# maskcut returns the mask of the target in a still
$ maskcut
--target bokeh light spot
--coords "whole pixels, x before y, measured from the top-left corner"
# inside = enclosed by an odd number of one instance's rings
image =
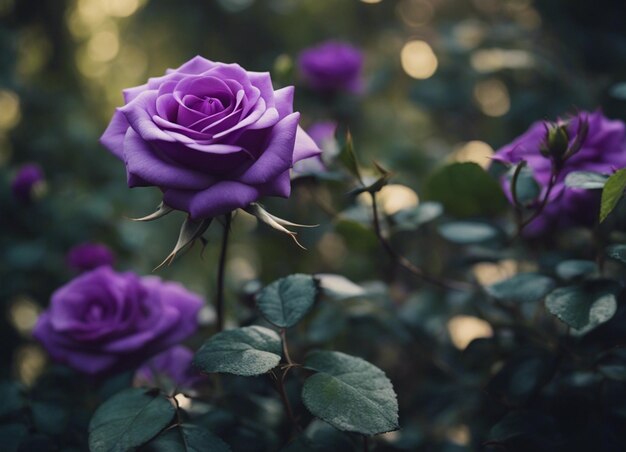
[[[411,77],[417,79],[426,79],[432,76],[436,71],[438,66],[438,62],[437,58],[429,44],[424,41],[414,40],[406,43],[401,51],[401,61],[404,71]]]

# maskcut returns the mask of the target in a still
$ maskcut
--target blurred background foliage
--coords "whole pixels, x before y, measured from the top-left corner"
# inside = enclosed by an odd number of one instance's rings
[[[175,242],[182,215],[175,214],[155,223],[141,224],[127,220],[151,212],[160,199],[156,189],[127,190],[123,166],[97,143],[115,107],[122,104],[121,89],[137,85],[198,54],[213,60],[238,63],[250,70],[271,71],[276,87],[296,84],[296,109],[302,112],[303,126],[330,119],[351,130],[360,159],[366,167],[374,159],[394,172],[393,184],[380,194],[384,213],[390,215],[420,202],[429,173],[449,161],[474,161],[486,168],[493,150],[510,141],[535,120],[553,118],[578,109],[602,108],[608,117],[626,119],[623,90],[619,83],[626,79],[626,18],[620,1],[435,0],[0,0],[0,329],[2,376],[31,387],[48,363],[43,350],[30,339],[30,330],[53,290],[73,276],[64,263],[66,251],[84,241],[101,241],[115,250],[119,268],[148,274],[167,254]],[[392,438],[399,449],[452,450],[476,447],[506,410],[484,394],[481,384],[498,351],[485,342],[464,350],[471,339],[493,335],[492,327],[467,309],[469,301],[454,293],[443,296],[427,288],[415,292],[420,282],[385,263],[373,232],[362,220],[366,199],[351,200],[342,184],[299,180],[291,199],[266,202],[273,213],[300,223],[320,223],[320,227],[302,232],[301,240],[309,251],[301,251],[286,238],[240,214],[235,221],[227,273],[231,315],[244,322],[254,314],[244,303],[235,307],[236,296],[245,301],[247,291],[292,272],[339,273],[370,288],[379,295],[347,307],[325,306],[306,328],[313,342],[335,341],[335,348],[369,358],[389,374],[399,394],[404,433]],[[361,96],[319,96],[301,85],[294,64],[300,49],[329,38],[348,41],[364,49],[366,90]],[[446,258],[459,252],[430,231],[428,225],[419,231],[399,231],[397,245],[416,262],[427,263],[434,271],[473,277],[485,286],[524,269],[524,262],[485,253],[447,267]],[[212,298],[220,228],[213,225],[208,234],[208,244],[202,256],[198,247],[159,274]],[[26,162],[38,162],[45,174],[46,189],[29,205],[12,198],[9,184],[18,167]],[[543,357],[519,348],[528,378],[542,379],[533,370],[544,367]],[[510,402],[514,405],[533,394],[533,382]]]

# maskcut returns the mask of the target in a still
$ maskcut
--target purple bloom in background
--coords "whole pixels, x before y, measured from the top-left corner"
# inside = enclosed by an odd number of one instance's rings
[[[571,146],[577,135],[582,121],[588,119],[588,132],[580,150],[565,162],[550,196],[549,201],[542,214],[528,225],[524,232],[528,236],[537,236],[551,229],[557,229],[574,225],[591,225],[598,216],[600,195],[600,191],[570,188],[565,186],[565,176],[574,171],[590,171],[605,174],[611,174],[617,169],[626,167],[626,125],[621,121],[608,119],[599,111],[591,113],[581,112],[569,121],[568,134]],[[541,154],[540,149],[546,138],[546,126],[544,122],[534,122],[529,130],[509,144],[498,150],[494,156],[494,160],[512,164],[525,160],[542,189],[538,199],[543,199],[551,176],[551,160]],[[502,182],[504,191],[512,203],[509,179],[503,176]]]
[[[170,207],[187,212],[195,219],[210,218],[246,206],[264,196],[289,196],[291,188],[289,173],[293,163],[320,153],[314,142],[298,125],[300,114],[293,112],[293,86],[274,91],[269,73],[250,72],[235,64],[216,63],[198,56],[176,69],[168,69],[165,76],[149,79],[147,84],[124,90],[125,106],[116,111],[100,142],[125,163],[129,187],[156,186],[163,192],[163,200]]]
[[[294,165],[294,172],[301,175],[324,172],[327,170],[325,162],[335,156],[338,151],[335,135],[337,127],[337,123],[330,121],[321,121],[313,124],[307,129],[307,133],[322,150],[322,154],[301,161]]]
[[[155,356],[141,366],[135,373],[134,381],[136,386],[145,386],[152,387],[165,385],[181,389],[191,389],[203,380],[204,378],[192,365],[194,354],[191,350],[184,346],[176,345]]]
[[[38,186],[44,185],[44,175],[40,166],[31,162],[30,164],[26,164],[19,168],[12,182],[11,186],[14,197],[21,202],[28,202],[32,201]]]
[[[199,296],[188,291],[178,283],[166,282],[156,277],[140,277],[132,272],[118,273],[104,266],[79,276],[54,292],[49,308],[40,316],[33,332],[34,337],[42,343],[53,359],[84,373],[92,375],[100,375],[119,370],[130,368],[188,337],[197,329],[197,315],[203,303]]]
[[[106,245],[98,243],[82,243],[71,248],[66,257],[67,265],[74,270],[81,272],[91,270],[100,266],[112,266],[114,262],[114,257],[112,252]]]
[[[346,91],[358,94],[362,89],[361,72],[364,58],[362,51],[347,43],[336,41],[327,41],[302,51],[298,58],[298,68],[301,76],[308,86],[315,90],[322,91]]]

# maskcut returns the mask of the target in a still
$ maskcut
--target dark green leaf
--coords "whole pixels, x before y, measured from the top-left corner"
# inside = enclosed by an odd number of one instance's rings
[[[294,325],[303,318],[313,305],[315,301],[318,291],[315,279],[311,275],[298,274],[294,274],[278,280],[269,285],[259,292],[256,298],[257,305],[262,314],[268,321],[277,326],[283,328],[288,328]]]
[[[465,245],[482,243],[495,238],[498,236],[498,231],[489,224],[476,222],[451,222],[439,226],[438,230],[442,237],[454,243]]]
[[[566,186],[571,188],[588,189],[602,189],[607,182],[608,176],[588,171],[575,171],[568,174],[565,179]]]
[[[2,446],[2,450],[6,452],[13,452],[18,451],[20,444],[24,438],[26,438],[28,434],[28,429],[25,425],[17,423],[10,423],[8,424],[0,425],[0,445]]]
[[[183,424],[177,427],[174,427],[164,432],[148,443],[143,449],[146,452],[228,452],[231,450],[229,446],[217,436],[202,427],[190,424]]]
[[[443,207],[440,203],[434,202],[424,202],[415,207],[398,211],[393,217],[397,225],[397,229],[402,230],[415,230],[420,226],[437,218],[443,213]]]
[[[356,154],[354,150],[353,140],[351,135],[349,131],[346,136],[346,141],[344,146],[338,156],[338,160],[343,164],[350,173],[362,183],[363,183]]]
[[[510,301],[517,303],[521,303],[534,302],[541,299],[554,288],[555,282],[550,278],[546,276],[532,273],[520,273],[508,279],[499,282],[485,288],[487,292],[496,299]]]
[[[36,401],[32,403],[31,408],[33,420],[38,430],[46,434],[55,435],[62,433],[65,429],[69,420],[70,414],[69,410],[64,406],[57,403],[44,401]]]
[[[89,444],[91,452],[122,452],[143,445],[154,437],[170,423],[175,414],[175,407],[167,398],[153,391],[133,388],[121,392],[109,399],[97,409],[90,422],[89,429]]]
[[[626,245],[617,244],[607,247],[606,252],[608,256],[614,259],[618,260],[623,263],[626,263]]]
[[[620,289],[619,285],[613,281],[605,280],[584,281],[580,284],[556,289],[546,297],[546,305],[549,311],[561,320],[582,333],[589,331],[600,324],[605,322],[612,318],[617,308],[616,295]]]
[[[306,356],[305,367],[318,372],[305,381],[302,394],[303,402],[311,413],[339,429],[369,435],[373,435],[398,429],[398,408],[397,399],[391,383],[382,370],[362,359],[338,352],[324,351],[313,351]]]
[[[559,277],[565,280],[569,280],[578,278],[595,273],[598,269],[597,265],[595,262],[587,260],[567,260],[559,263],[556,268],[556,272]]]
[[[465,217],[472,216],[497,214],[505,210],[507,205],[507,201],[499,183],[477,164],[466,162],[449,164],[436,172],[428,179],[426,187],[426,199],[439,202],[444,206],[445,211],[453,215]]]
[[[219,372],[245,376],[251,376],[264,374],[279,364],[281,358],[282,346],[280,336],[275,331],[259,326],[249,326],[221,332],[210,338],[196,353],[194,360],[194,365],[204,372],[209,373]]]
[[[625,189],[626,189],[626,169],[621,169],[609,177],[602,191],[600,214],[600,222],[603,222],[616,206],[622,197]]]
[[[20,391],[20,387],[18,384],[11,381],[0,382],[0,397],[2,401],[0,404],[0,417],[20,410],[23,406],[24,402]]]

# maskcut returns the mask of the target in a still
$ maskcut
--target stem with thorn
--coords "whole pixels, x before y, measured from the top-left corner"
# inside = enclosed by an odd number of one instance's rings
[[[224,330],[224,287],[225,267],[227,251],[232,215],[232,212],[225,215],[224,229],[220,254],[218,267],[217,284],[217,289],[215,302],[216,318],[216,323],[217,331],[220,332]]]

